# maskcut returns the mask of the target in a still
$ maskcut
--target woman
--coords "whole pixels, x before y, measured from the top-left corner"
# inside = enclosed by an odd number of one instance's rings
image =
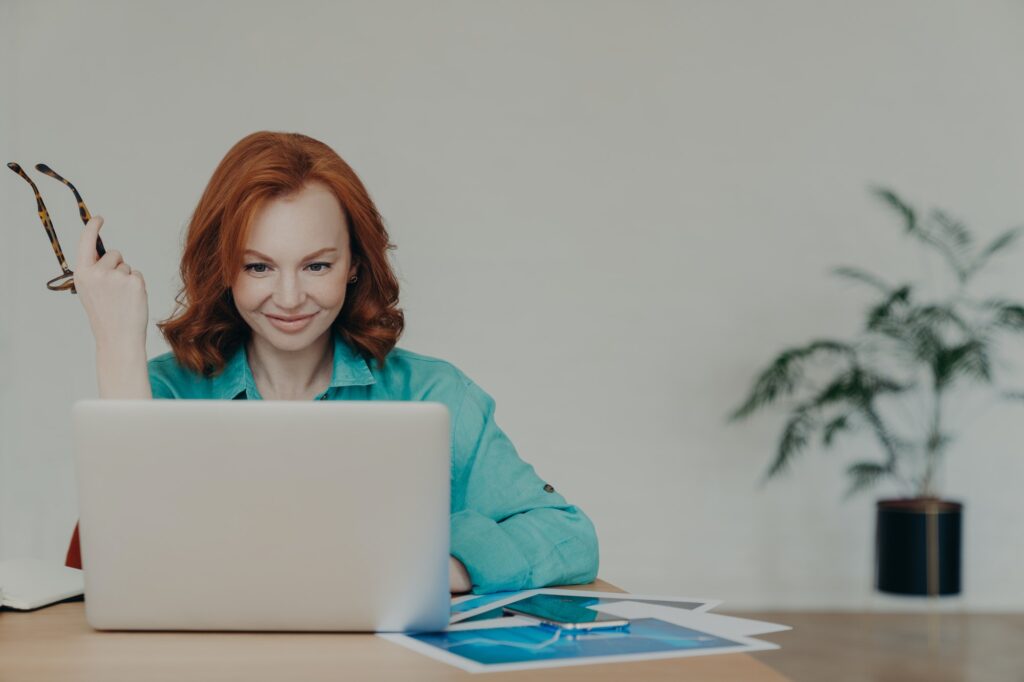
[[[217,167],[190,222],[180,271],[183,284],[173,315],[158,326],[173,350],[146,362],[145,349],[148,308],[144,277],[113,250],[98,259],[94,245],[104,219],[93,217],[81,235],[75,272],[76,286],[96,340],[100,398],[144,399],[429,400],[445,403],[452,414],[451,530],[450,591],[482,593],[593,581],[598,569],[598,542],[590,520],[535,474],[494,421],[494,400],[452,364],[395,347],[405,322],[398,304],[398,284],[386,257],[391,245],[380,215],[356,174],[328,145],[295,133],[256,132],[238,141]],[[77,528],[67,563],[78,566]]]

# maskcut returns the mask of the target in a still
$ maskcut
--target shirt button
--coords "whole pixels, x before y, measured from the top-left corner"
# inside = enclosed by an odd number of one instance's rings
[[[549,484],[545,484],[543,489],[545,490],[543,491],[550,493],[554,492],[554,487]]]

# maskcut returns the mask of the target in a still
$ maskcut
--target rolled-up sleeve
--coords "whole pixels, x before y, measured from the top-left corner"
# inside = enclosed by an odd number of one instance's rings
[[[519,457],[512,443],[494,420],[495,401],[469,379],[465,379],[465,388],[453,420],[453,440],[451,554],[464,564],[471,579],[474,594],[533,588],[556,584],[575,584],[591,582],[596,578],[599,560],[596,532],[589,518],[537,475],[533,467]]]

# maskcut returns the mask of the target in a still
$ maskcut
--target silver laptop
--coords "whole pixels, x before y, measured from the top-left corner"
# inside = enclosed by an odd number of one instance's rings
[[[449,616],[450,415],[444,404],[429,402],[147,400],[86,400],[75,403],[72,412],[87,620],[96,629],[316,631],[433,631],[445,629]]]

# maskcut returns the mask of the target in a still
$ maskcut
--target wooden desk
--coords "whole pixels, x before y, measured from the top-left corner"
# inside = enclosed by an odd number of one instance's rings
[[[409,680],[420,681],[486,679],[573,680],[584,682],[635,680],[698,680],[702,682],[778,682],[788,679],[746,654],[729,654],[625,664],[586,665],[540,670],[472,675],[371,635],[351,634],[290,633],[99,632],[90,628],[84,618],[84,601],[61,603],[32,612],[0,611],[0,682],[78,681],[101,682],[187,681],[262,680],[284,681]],[[598,581],[577,589],[622,591],[607,583]]]
[[[861,612],[740,612],[733,615],[791,625],[793,630],[758,637],[779,644],[783,649],[752,654],[795,680],[824,680],[828,682],[883,682],[921,680],[932,682],[995,681],[1022,682],[1024,674],[1024,613],[974,613],[952,612],[895,613]]]

